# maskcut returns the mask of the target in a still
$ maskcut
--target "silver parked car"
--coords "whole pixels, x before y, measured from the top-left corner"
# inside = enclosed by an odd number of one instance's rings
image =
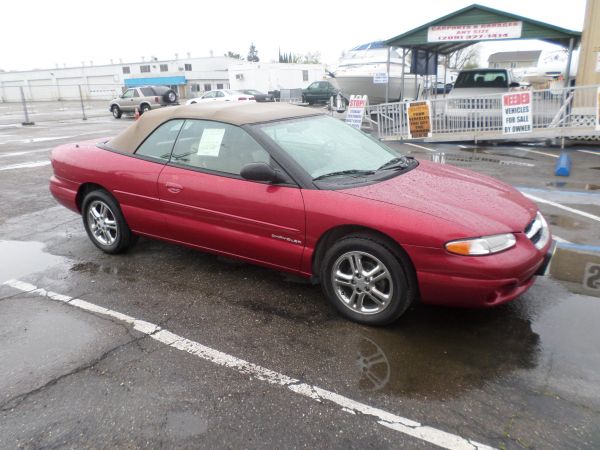
[[[110,103],[109,109],[115,118],[121,118],[123,113],[135,113],[136,107],[141,114],[149,110],[171,105],[178,105],[178,97],[175,91],[165,86],[142,86],[128,89],[120,96],[112,100]]]

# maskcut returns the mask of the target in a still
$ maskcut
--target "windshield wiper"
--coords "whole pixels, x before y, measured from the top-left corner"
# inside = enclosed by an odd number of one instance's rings
[[[385,163],[377,169],[377,171],[384,170],[398,169],[399,168],[404,169],[408,167],[409,165],[409,161],[406,157],[402,156],[403,157],[397,157],[392,159]]]
[[[337,176],[350,175],[370,175],[376,173],[372,170],[364,170],[352,169],[350,170],[346,170],[334,172],[329,173],[321,175],[313,179],[313,181],[317,181],[325,178]]]

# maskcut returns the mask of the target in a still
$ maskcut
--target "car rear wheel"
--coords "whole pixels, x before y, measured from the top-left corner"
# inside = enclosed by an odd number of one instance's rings
[[[140,113],[141,115],[148,111],[152,110],[151,109],[150,105],[146,104],[142,104],[141,106]]]
[[[349,236],[339,240],[326,252],[321,269],[321,280],[326,296],[341,314],[354,321],[369,325],[384,325],[396,320],[404,313],[414,298],[415,289],[408,274],[408,267],[385,243],[371,236],[358,234]]]
[[[88,193],[82,202],[82,216],[85,229],[89,237],[93,244],[106,253],[113,254],[119,253],[124,251],[129,247],[133,240],[132,234],[116,201],[106,191],[98,190]]]
[[[111,107],[111,111],[114,118],[119,119],[122,117],[122,112],[118,105],[114,105]]]

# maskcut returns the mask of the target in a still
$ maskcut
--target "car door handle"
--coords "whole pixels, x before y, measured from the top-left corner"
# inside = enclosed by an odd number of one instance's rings
[[[178,193],[182,191],[183,190],[183,186],[180,185],[175,183],[167,182],[165,185],[168,191],[172,193]]]

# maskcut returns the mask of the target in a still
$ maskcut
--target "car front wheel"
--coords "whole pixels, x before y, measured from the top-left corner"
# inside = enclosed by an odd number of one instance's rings
[[[90,192],[84,199],[82,205],[82,215],[85,229],[89,237],[93,244],[106,253],[115,254],[125,251],[130,245],[132,241],[132,234],[116,201],[105,191],[98,190]]]
[[[122,114],[121,110],[118,105],[113,105],[111,109],[112,114],[114,118],[119,119],[121,118]]]
[[[400,317],[412,303],[415,295],[415,287],[409,274],[408,264],[396,255],[383,241],[368,235],[352,235],[337,241],[325,254],[320,275],[324,291],[329,300],[342,315],[354,321],[369,325],[382,325],[390,323]]]

